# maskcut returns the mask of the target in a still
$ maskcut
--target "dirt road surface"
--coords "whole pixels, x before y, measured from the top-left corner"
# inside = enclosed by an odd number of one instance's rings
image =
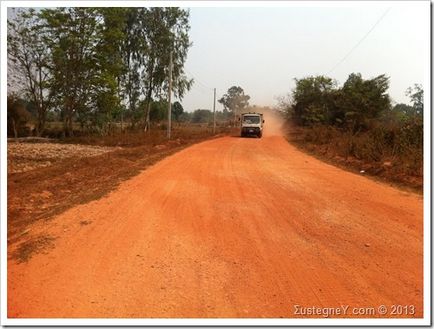
[[[423,220],[421,196],[399,190],[326,164],[297,150],[282,137],[268,133],[262,139],[225,137],[197,144],[167,158],[122,184],[118,189],[102,199],[72,208],[50,221],[35,223],[29,234],[46,242],[42,251],[23,263],[11,257],[8,262],[8,317],[296,317],[294,305],[309,307],[377,307],[381,305],[414,305],[415,313],[405,317],[423,317]],[[364,317],[381,316],[375,313]]]

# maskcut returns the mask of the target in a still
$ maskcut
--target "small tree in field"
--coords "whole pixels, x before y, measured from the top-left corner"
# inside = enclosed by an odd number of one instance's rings
[[[29,121],[31,120],[31,115],[26,109],[24,102],[18,98],[16,94],[11,94],[7,96],[7,115],[8,131],[8,135],[12,135],[11,134],[10,130],[12,130],[14,137],[17,139],[19,130]]]
[[[177,100],[173,105],[172,112],[173,118],[174,116],[175,121],[179,122],[179,119],[182,114],[184,111],[183,106]]]
[[[423,113],[423,97],[424,92],[421,85],[415,83],[414,87],[409,87],[406,92],[406,95],[410,97],[413,108],[414,108],[415,114],[422,115]]]

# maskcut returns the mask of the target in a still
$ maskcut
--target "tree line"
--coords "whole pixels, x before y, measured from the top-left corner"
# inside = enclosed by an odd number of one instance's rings
[[[35,133],[39,136],[44,133],[47,117],[54,112],[63,123],[64,136],[73,135],[73,121],[77,122],[83,127],[103,134],[112,121],[122,122],[127,121],[134,127],[139,125],[148,131],[152,120],[152,107],[167,97],[169,54],[173,52],[173,90],[175,97],[181,100],[194,81],[188,78],[183,69],[191,43],[189,37],[189,11],[178,8],[90,8],[72,7],[74,8],[21,9],[15,10],[13,17],[8,20],[8,103],[12,109],[20,108],[23,104],[14,104],[14,100],[23,99],[35,113],[36,119]],[[15,119],[20,111],[16,111],[9,116]]]
[[[233,122],[239,114],[248,109],[250,96],[245,93],[244,89],[239,86],[233,86],[227,89],[227,92],[217,101],[223,105],[223,111],[216,111],[216,121],[220,123],[223,122]],[[181,122],[200,123],[211,123],[214,119],[214,112],[208,109],[197,109],[192,112],[185,112],[182,106],[179,102],[175,102],[172,107],[172,112],[175,121]],[[152,104],[150,113],[152,122],[159,122],[167,118],[167,103],[164,99],[158,102],[159,103]]]
[[[422,119],[423,111],[423,88],[417,84],[413,87],[408,88],[406,94],[410,97],[412,105],[402,104],[397,104],[393,106],[390,97],[387,92],[389,87],[389,78],[383,74],[370,79],[363,79],[360,73],[352,73],[341,87],[332,78],[324,76],[311,76],[300,79],[295,79],[296,85],[291,94],[291,101],[283,104],[285,110],[296,125],[309,126],[317,124],[322,124],[335,126],[349,130],[355,134],[360,131],[368,129],[371,123],[387,118],[402,121],[415,121]]]
[[[327,150],[346,157],[351,156],[364,161],[394,163],[402,167],[400,173],[405,173],[413,175],[422,175],[423,155],[423,91],[422,86],[417,84],[407,89],[406,94],[410,99],[410,104],[393,104],[388,92],[390,78],[383,74],[369,79],[364,79],[360,73],[351,73],[341,87],[333,78],[325,76],[310,76],[300,79],[295,79],[295,87],[286,99],[281,100],[280,108],[287,114],[288,118],[295,126],[301,127],[305,130],[304,142],[320,145],[328,145]]]

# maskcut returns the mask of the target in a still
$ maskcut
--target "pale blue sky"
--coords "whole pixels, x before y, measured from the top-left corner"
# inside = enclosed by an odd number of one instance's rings
[[[366,34],[386,11],[391,8],[375,28],[351,54],[344,62],[328,75],[342,84],[351,72],[361,72],[364,78],[370,78],[384,73],[390,76],[390,95],[395,102],[409,102],[404,90],[415,83],[423,83],[429,69],[426,65],[426,54],[429,54],[429,1],[422,7],[408,2],[375,4],[374,2],[366,2],[357,6],[343,2],[339,7],[233,8],[191,8],[191,38],[193,45],[189,52],[188,59],[186,64],[187,74],[195,78],[196,82],[192,89],[184,98],[182,103],[187,111],[202,108],[212,109],[212,88],[217,87],[217,100],[231,85],[240,85],[251,98],[251,104],[273,106],[276,102],[276,97],[284,95],[294,87],[294,78],[301,78],[308,75],[327,74]],[[217,103],[217,109],[221,109],[221,105]]]

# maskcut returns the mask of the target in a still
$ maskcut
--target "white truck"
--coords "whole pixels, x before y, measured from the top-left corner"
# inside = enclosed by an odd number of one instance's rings
[[[263,114],[261,113],[249,112],[250,113],[245,113],[241,114],[241,137],[252,136],[252,135],[256,136],[260,138],[262,137],[264,120],[263,118]]]

